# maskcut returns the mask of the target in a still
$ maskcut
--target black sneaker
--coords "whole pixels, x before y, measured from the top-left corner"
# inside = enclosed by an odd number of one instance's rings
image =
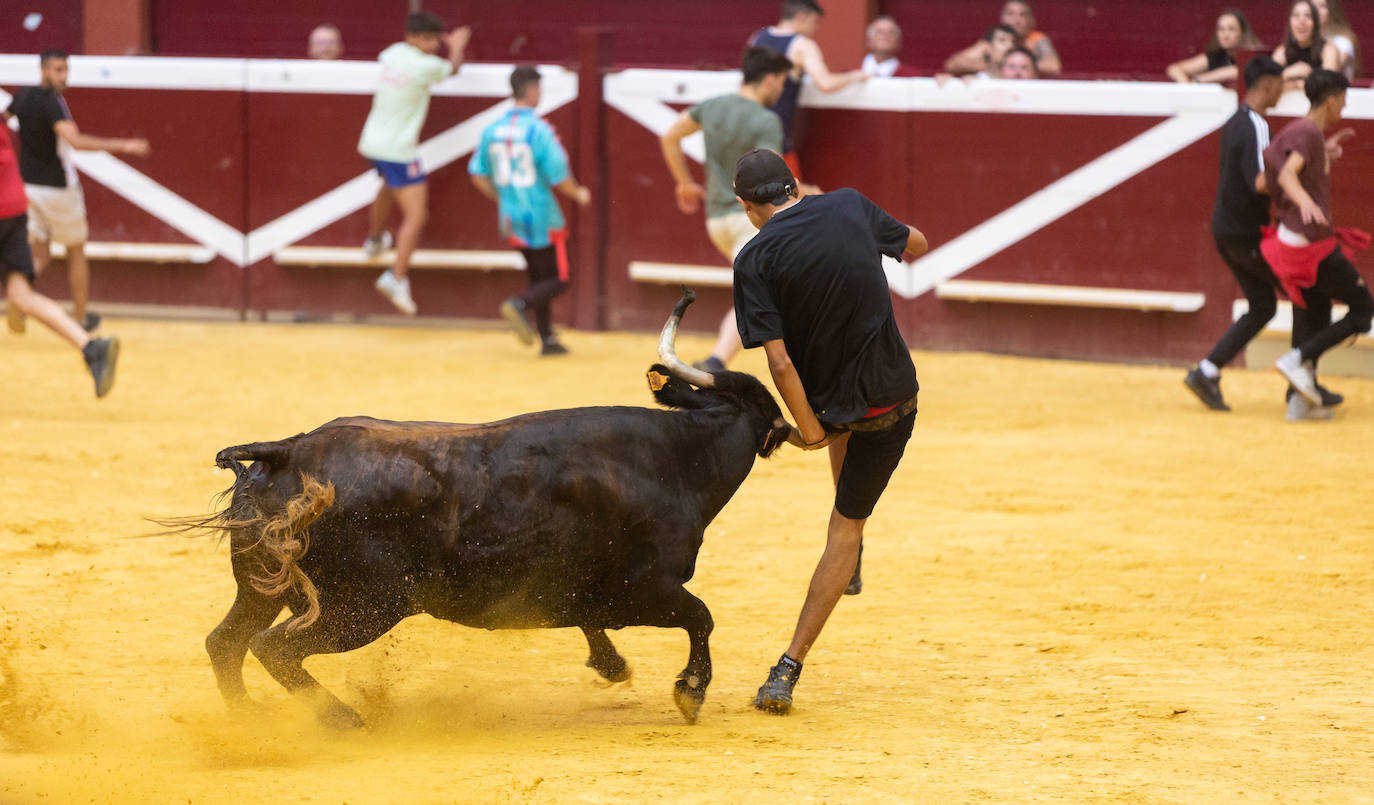
[[[693,368],[710,373],[724,371],[726,367],[720,359],[713,355],[703,360],[692,363]]]
[[[88,333],[93,332],[101,325],[101,319],[100,315],[93,312],[88,312],[85,316],[82,325],[83,329]]]
[[[1221,394],[1219,380],[1207,377],[1200,369],[1195,367],[1188,372],[1183,382],[1209,409],[1221,411],[1230,411]]]
[[[776,665],[770,669],[767,681],[760,687],[753,704],[756,709],[778,715],[787,715],[792,707],[793,698],[792,693],[801,673],[802,665],[791,660],[784,654]]]
[[[116,337],[91,339],[81,351],[95,382],[95,391],[98,398],[104,397],[110,390],[114,382],[116,366],[119,350],[119,342]]]
[[[556,337],[552,336],[543,341],[540,352],[541,356],[555,356],[568,354],[570,352]]]
[[[525,304],[522,299],[512,298],[502,302],[499,308],[500,314],[511,327],[522,344],[528,345],[534,343],[534,333],[525,316]]]
[[[854,572],[847,586],[844,591],[844,595],[857,595],[861,593],[863,588],[863,583],[861,575],[862,557],[863,546],[861,541],[859,549],[859,554]]]
[[[1321,398],[1323,408],[1329,408],[1337,406],[1343,403],[1345,398],[1342,394],[1331,391],[1319,383],[1316,386]],[[1286,402],[1291,400],[1294,390],[1290,385],[1286,390],[1285,397]]]

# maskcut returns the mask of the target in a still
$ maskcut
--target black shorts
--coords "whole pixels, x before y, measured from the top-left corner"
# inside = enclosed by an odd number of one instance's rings
[[[0,220],[0,276],[8,277],[8,273],[18,273],[26,277],[31,285],[35,279],[32,256],[29,245],[27,231],[27,213],[22,213],[17,216]]]
[[[835,509],[844,517],[855,520],[865,519],[869,517],[898,465],[913,431],[916,412],[914,408],[910,413],[898,420],[892,427],[878,431],[851,431],[845,456],[836,485]]]

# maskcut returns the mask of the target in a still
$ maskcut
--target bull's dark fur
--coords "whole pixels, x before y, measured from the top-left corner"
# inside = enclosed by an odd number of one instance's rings
[[[717,372],[713,388],[697,389],[656,363],[650,372],[669,379],[653,393],[658,402],[675,410],[622,407],[583,408],[527,414],[500,422],[472,425],[342,418],[288,439],[225,448],[215,463],[236,473],[227,508],[208,518],[179,523],[228,533],[238,592],[232,609],[205,641],[222,692],[231,705],[246,701],[241,662],[250,647],[273,677],[290,690],[310,694],[326,722],[359,725],[358,714],[319,686],[300,664],[311,654],[348,651],[374,641],[403,618],[420,613],[486,629],[580,627],[592,649],[588,664],[612,682],[629,678],[629,670],[604,631],[638,625],[685,628],[691,640],[691,656],[675,687],[675,701],[689,721],[694,721],[711,676],[708,637],[713,624],[706,606],[682,587],[691,578],[704,530],[747,477],[756,456],[768,456],[790,433],[775,399],[757,379],[742,373]],[[297,616],[271,626],[285,605]]]

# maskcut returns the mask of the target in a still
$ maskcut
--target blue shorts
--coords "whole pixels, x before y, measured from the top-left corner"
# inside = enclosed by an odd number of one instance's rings
[[[424,182],[427,177],[417,159],[407,163],[392,162],[372,159],[371,162],[387,185],[393,189]]]

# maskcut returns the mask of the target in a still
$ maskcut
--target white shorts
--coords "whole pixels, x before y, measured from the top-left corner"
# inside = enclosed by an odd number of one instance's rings
[[[84,244],[89,236],[83,194],[79,185],[62,188],[42,185],[24,185],[29,200],[28,219],[28,231],[31,238],[40,242],[57,243],[67,246]]]
[[[750,221],[746,213],[741,211],[718,217],[708,218],[706,222],[708,234],[713,244],[721,254],[732,262],[742,248],[759,232]]]

